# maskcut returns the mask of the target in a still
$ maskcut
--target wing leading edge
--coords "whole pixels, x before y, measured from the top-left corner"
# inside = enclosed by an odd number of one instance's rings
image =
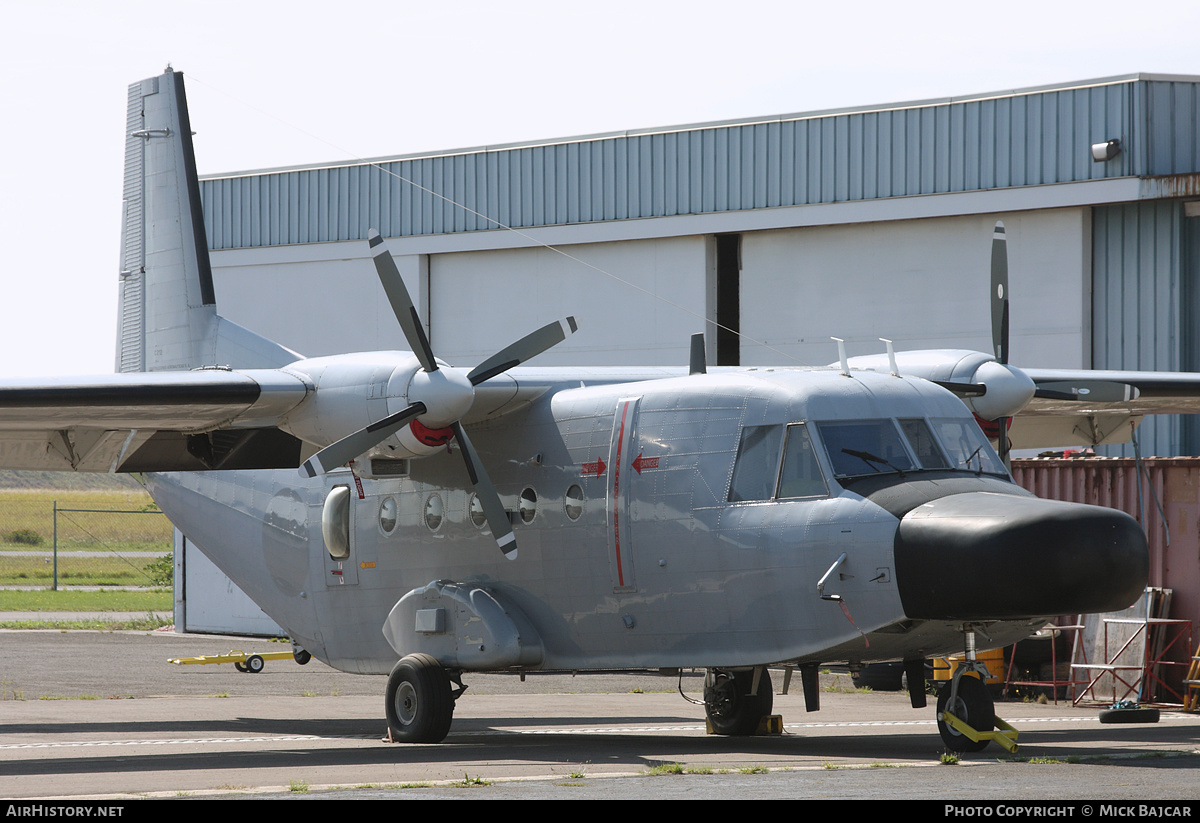
[[[281,468],[298,466],[304,450],[301,441],[277,428],[278,421],[306,397],[311,389],[303,379],[283,371],[209,369],[186,372],[135,373],[60,379],[50,382],[0,381],[0,462],[5,468],[101,472],[170,471],[228,468]]]

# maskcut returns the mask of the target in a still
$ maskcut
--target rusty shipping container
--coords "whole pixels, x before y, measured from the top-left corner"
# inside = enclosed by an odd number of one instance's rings
[[[1140,472],[1134,458],[1042,458],[1013,460],[1013,477],[1019,485],[1043,498],[1105,506],[1122,510],[1138,519],[1146,530],[1150,554],[1149,585],[1173,590],[1168,618],[1190,621],[1192,632],[1200,619],[1200,457],[1145,458]],[[1178,663],[1169,679],[1179,683],[1193,650],[1181,645],[1168,657]]]

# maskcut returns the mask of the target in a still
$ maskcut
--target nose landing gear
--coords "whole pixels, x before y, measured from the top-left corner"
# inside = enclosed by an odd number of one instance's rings
[[[981,751],[993,740],[1010,752],[1017,751],[1017,730],[995,715],[993,699],[985,684],[989,674],[986,665],[976,660],[975,647],[975,631],[968,626],[964,629],[966,648],[966,660],[959,664],[950,681],[939,689],[937,704],[937,722],[940,735],[949,750],[961,753]]]

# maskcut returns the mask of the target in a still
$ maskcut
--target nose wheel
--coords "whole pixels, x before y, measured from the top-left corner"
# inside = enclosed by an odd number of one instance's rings
[[[937,708],[937,720],[939,732],[945,744],[951,751],[963,753],[980,751],[986,747],[990,739],[990,735],[980,740],[973,740],[964,732],[947,722],[946,712],[979,733],[991,733],[995,727],[994,703],[985,685],[979,679],[956,672],[954,678],[942,686],[938,693]]]

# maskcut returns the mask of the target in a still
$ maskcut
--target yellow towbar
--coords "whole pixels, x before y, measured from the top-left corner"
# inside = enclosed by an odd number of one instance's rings
[[[238,650],[233,650],[224,654],[208,655],[186,658],[172,658],[167,661],[177,665],[198,665],[232,663],[240,671],[248,673],[258,673],[262,671],[266,660],[276,660],[291,659],[295,656],[291,651],[259,653],[248,653]]]
[[[996,731],[982,732],[975,729],[946,710],[941,715],[941,719],[949,726],[974,742],[987,741],[994,741],[1003,747],[1011,753],[1015,753],[1018,748],[1017,740],[1019,732],[1009,724],[997,716],[994,719]]]

